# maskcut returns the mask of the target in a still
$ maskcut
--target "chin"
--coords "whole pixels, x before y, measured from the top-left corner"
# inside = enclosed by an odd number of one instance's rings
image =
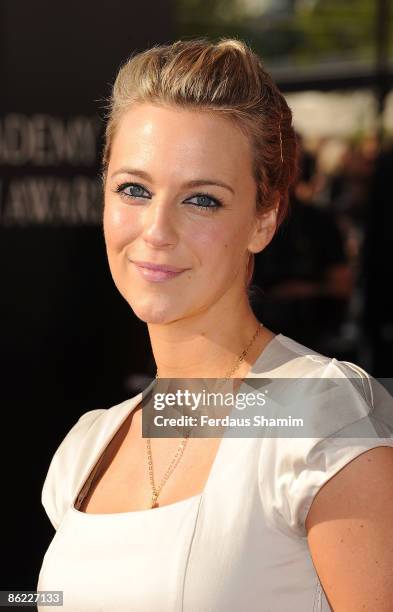
[[[166,299],[162,296],[156,296],[149,299],[141,300],[130,299],[126,297],[125,298],[134,313],[139,319],[147,324],[167,324],[184,317],[185,313],[179,306],[179,300]]]

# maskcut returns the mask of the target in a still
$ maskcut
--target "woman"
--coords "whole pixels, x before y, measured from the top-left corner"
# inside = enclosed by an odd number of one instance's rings
[[[180,444],[171,437],[150,439],[142,436],[141,403],[154,386],[155,380],[145,392],[107,410],[85,412],[64,439],[53,458],[43,487],[42,502],[56,531],[40,570],[38,590],[63,590],[63,610],[78,612],[91,610],[152,612],[329,610],[329,605],[335,610],[393,610],[391,509],[393,505],[393,427],[380,422],[381,438],[352,439],[317,437],[184,438]],[[103,223],[109,265],[116,286],[137,317],[147,323],[159,379],[218,378],[243,380],[246,389],[250,378],[349,379],[360,380],[360,391],[332,392],[315,395],[310,405],[316,421],[326,419],[333,435],[347,414],[357,414],[372,403],[366,392],[369,376],[355,366],[326,357],[266,328],[254,317],[246,291],[252,276],[254,254],[266,248],[286,214],[288,189],[296,170],[296,145],[290,108],[255,54],[241,40],[223,39],[214,44],[200,38],[152,48],[131,58],[121,68],[113,88],[103,160],[105,201]],[[310,401],[306,393],[300,402]]]

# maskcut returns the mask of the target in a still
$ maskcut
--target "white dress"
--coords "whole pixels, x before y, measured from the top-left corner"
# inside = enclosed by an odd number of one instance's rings
[[[373,395],[368,374],[356,365],[322,356],[280,333],[272,339],[254,364],[247,378],[290,378],[303,379],[354,378],[359,385],[340,399],[339,391],[313,395],[310,404],[316,424],[328,422],[331,430],[344,430],[342,416],[355,413],[360,423],[371,407],[382,403],[385,417],[378,422],[379,411],[374,412],[373,426],[377,423],[378,436],[284,438],[272,437],[234,438],[224,434],[203,493],[169,505],[147,510],[109,514],[92,514],[80,512],[76,507],[84,496],[103,452],[128,415],[140,402],[145,392],[107,410],[93,410],[83,414],[66,436],[52,458],[42,491],[42,503],[56,531],[43,560],[36,590],[62,590],[63,612],[322,612],[330,609],[310,556],[304,523],[313,499],[320,487],[350,461],[368,449],[378,446],[393,446],[392,406],[393,398],[389,394]],[[60,609],[53,606],[40,606],[40,612]],[[345,423],[354,423],[352,417]]]

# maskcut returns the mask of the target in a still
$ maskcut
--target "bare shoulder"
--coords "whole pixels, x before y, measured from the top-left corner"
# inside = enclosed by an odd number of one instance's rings
[[[323,485],[314,498],[305,523],[311,556],[332,609],[336,612],[358,612],[359,610],[381,612],[393,612],[393,448],[388,446],[378,446],[364,451],[350,462]]]

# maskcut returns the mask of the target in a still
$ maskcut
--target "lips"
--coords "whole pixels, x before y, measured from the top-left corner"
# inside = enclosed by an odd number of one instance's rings
[[[135,267],[144,279],[148,281],[155,282],[160,282],[168,280],[178,276],[186,269],[181,269],[173,266],[153,264],[149,262],[145,262],[133,261],[129,260]]]
[[[178,273],[184,271],[184,269],[164,264],[155,264],[150,262],[140,261],[135,260],[133,263],[141,267],[147,268],[147,269],[165,272],[174,272]]]

